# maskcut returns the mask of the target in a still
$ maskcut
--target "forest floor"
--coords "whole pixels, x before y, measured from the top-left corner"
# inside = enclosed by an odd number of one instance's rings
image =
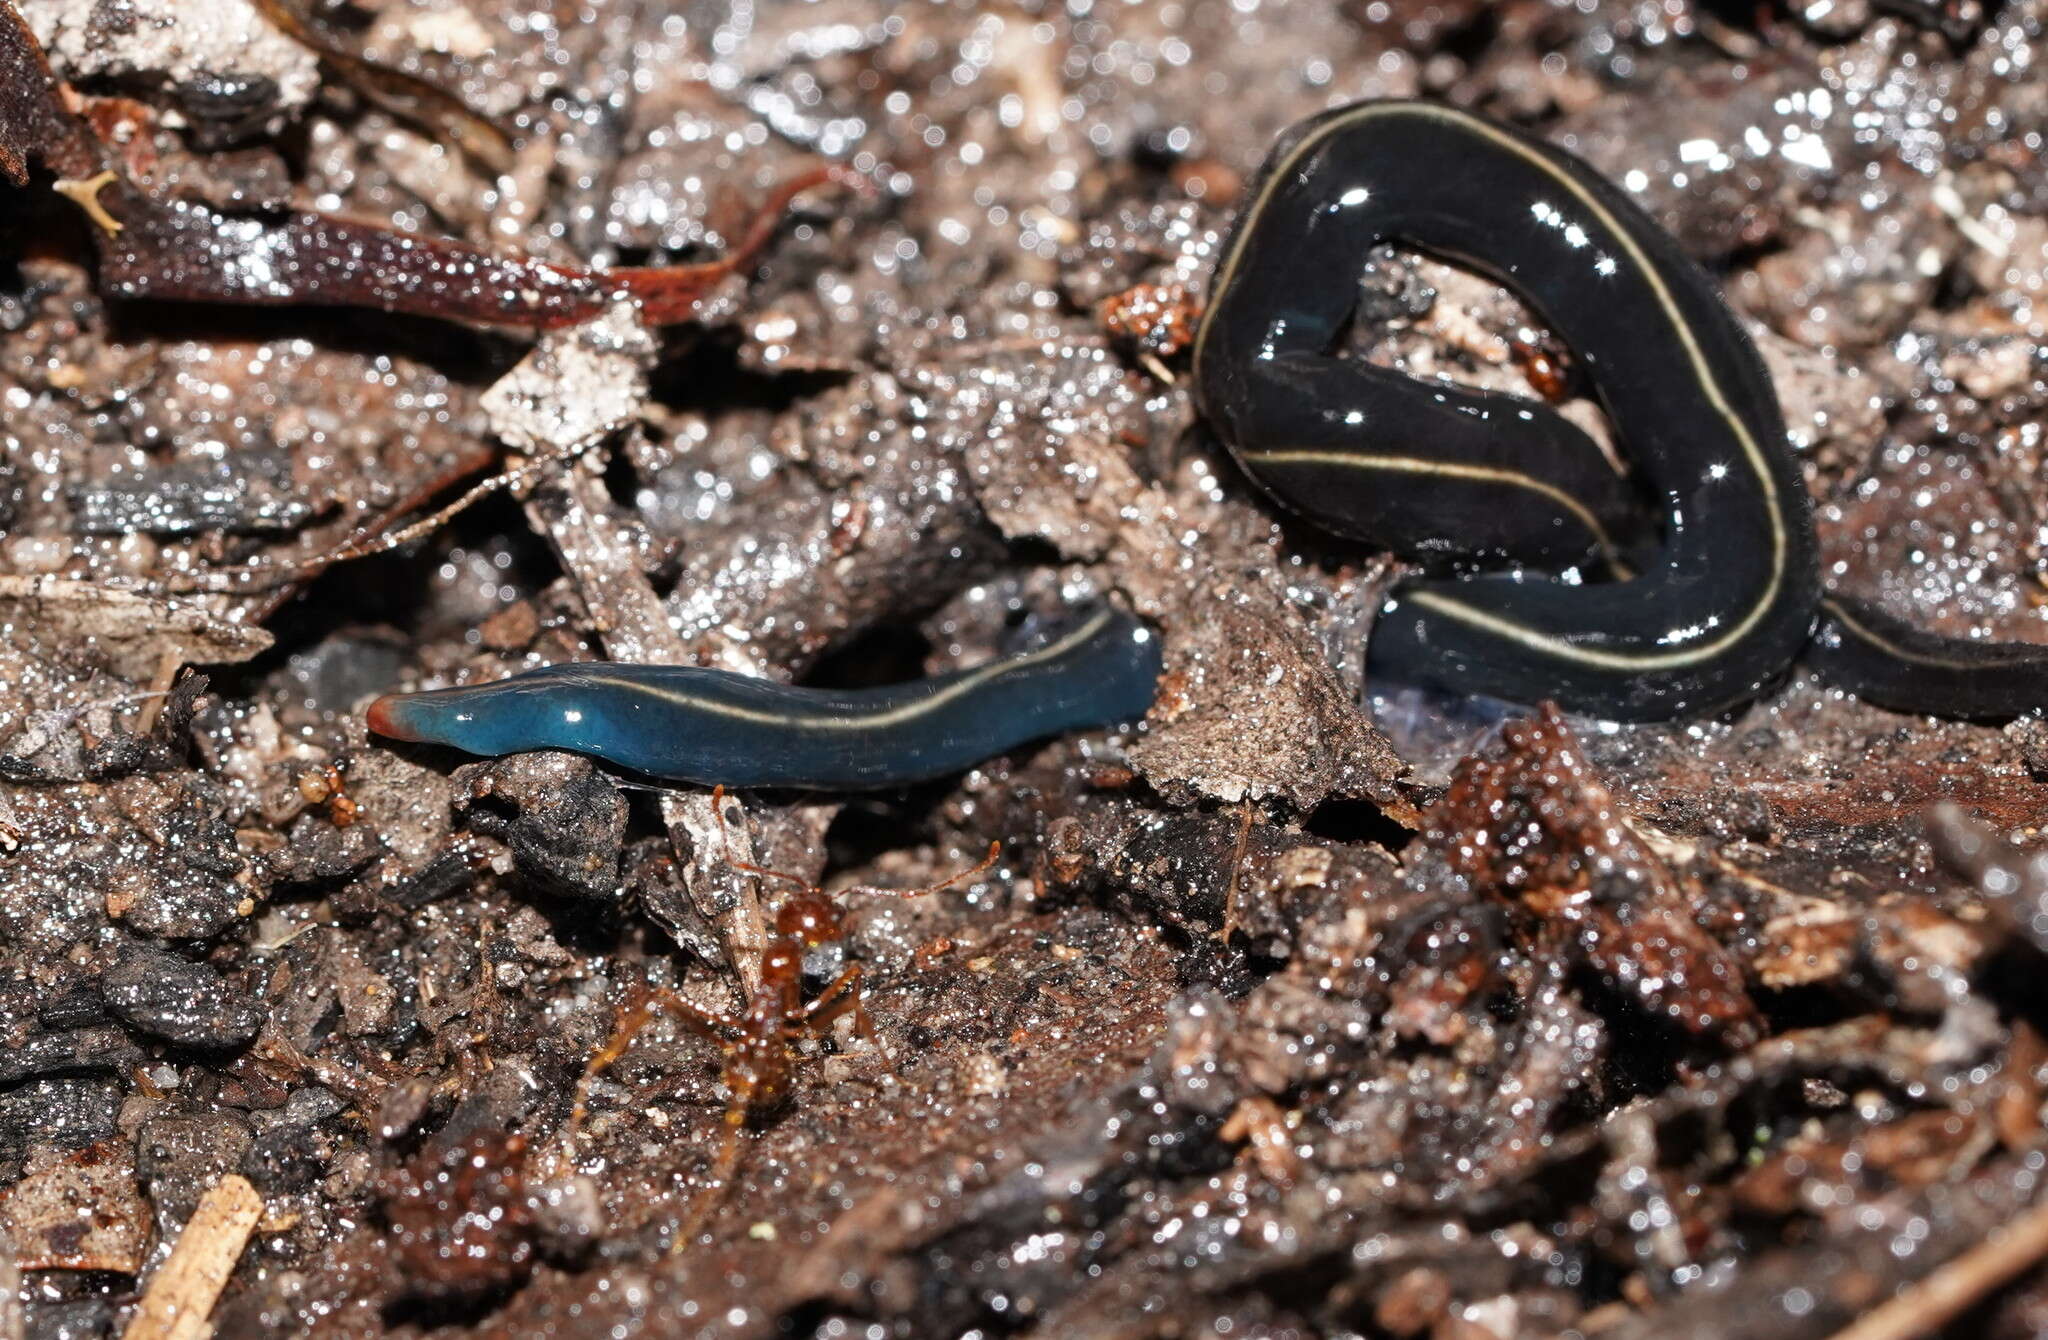
[[[2048,811],[2048,732],[1886,713],[1795,672],[1760,701],[1709,720],[1643,727],[1483,708],[1363,681],[1361,643],[1394,567],[1274,512],[1198,420],[1173,342],[1131,338],[1132,304],[1185,321],[1263,152],[1295,120],[1350,99],[1426,95],[1475,108],[1570,147],[1625,186],[1718,277],[1770,363],[1817,510],[1827,581],[1943,631],[2048,642],[2048,3],[1362,0],[1009,3],[558,3],[0,0],[0,55],[25,70],[40,44],[64,90],[15,81],[0,106],[0,1338],[140,1334],[174,1248],[237,1262],[211,1312],[219,1334],[894,1335],[1830,1336],[2033,1335],[2048,1329],[2046,862],[2027,851]],[[812,683],[879,684],[976,662],[1094,595],[1134,607],[1166,636],[1168,679],[1142,727],[1052,740],[944,781],[863,797],[666,792],[567,754],[483,761],[366,734],[370,698],[571,659],[696,661]],[[477,320],[448,274],[407,314],[372,311],[304,250],[309,209],[578,266],[709,264],[821,160],[851,183],[810,188],[744,271],[691,270],[690,320],[652,331],[624,306],[557,323]],[[809,966],[862,965],[872,1026],[804,1042],[787,1099],[729,1137],[721,1050],[665,1016],[620,1031],[657,989],[730,1014],[779,903],[805,881],[844,891],[850,931]],[[1568,411],[1598,412],[1534,316],[1489,281],[1389,249],[1362,274],[1357,356],[1528,395],[1560,363]],[[104,161],[118,234],[79,206]]]

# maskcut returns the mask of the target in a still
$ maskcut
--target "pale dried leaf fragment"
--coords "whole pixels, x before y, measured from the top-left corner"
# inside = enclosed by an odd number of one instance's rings
[[[225,620],[197,605],[141,595],[130,591],[57,577],[0,575],[0,636],[17,645],[34,644],[63,661],[92,665],[135,683],[152,681],[167,659],[193,664],[243,663],[269,649],[274,639],[266,630]]]
[[[631,424],[638,417],[648,398],[648,373],[657,352],[656,342],[631,302],[621,300],[595,320],[545,336],[525,358],[487,390],[480,401],[494,434],[514,449],[531,453],[564,451]]]

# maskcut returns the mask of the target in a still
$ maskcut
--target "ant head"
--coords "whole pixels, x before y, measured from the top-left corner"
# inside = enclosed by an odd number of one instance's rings
[[[776,930],[778,935],[798,942],[811,949],[843,937],[843,911],[824,894],[813,891],[796,895],[784,903],[776,915]]]

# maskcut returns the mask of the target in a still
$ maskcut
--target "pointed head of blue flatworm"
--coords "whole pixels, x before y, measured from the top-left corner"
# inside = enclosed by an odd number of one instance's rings
[[[468,747],[466,726],[473,724],[473,716],[467,709],[469,705],[455,694],[422,693],[380,696],[367,709],[366,720],[370,729],[378,734],[399,740],[440,743]]]
[[[448,745],[478,755],[500,755],[538,748],[590,749],[598,723],[592,722],[608,695],[602,686],[590,686],[570,667],[547,667],[486,684],[408,694],[386,695],[375,700],[365,714],[370,730],[395,739]]]

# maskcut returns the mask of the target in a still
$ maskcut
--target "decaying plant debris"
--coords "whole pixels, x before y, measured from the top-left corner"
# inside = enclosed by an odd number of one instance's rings
[[[1771,361],[1821,512],[1830,580],[1951,631],[2045,638],[2048,4],[2025,0],[961,4],[731,4],[0,0],[0,420],[0,1337],[115,1334],[180,1259],[231,1257],[201,1202],[255,1189],[261,1218],[212,1312],[218,1333],[872,1334],[1827,1335],[1877,1306],[1860,1335],[2029,1335],[2048,1328],[2045,955],[2048,736],[1884,714],[1798,678],[1728,719],[1651,729],[1493,712],[1361,683],[1359,645],[1388,567],[1271,515],[1201,429],[1178,382],[1177,350],[1244,178],[1286,123],[1357,96],[1438,95],[1541,129],[1624,181],[1725,280]],[[1110,591],[1165,630],[1170,672],[1141,732],[1057,740],[944,783],[861,798],[652,793],[568,755],[480,762],[366,739],[359,709],[375,693],[596,655],[875,683],[992,655],[1026,621]],[[874,1039],[841,1029],[714,1177],[725,1100],[715,1048],[659,1020],[624,1040],[614,1022],[658,987],[720,1012],[757,973],[774,906],[800,881],[912,888],[972,866],[993,840],[998,866],[918,900],[859,892],[837,957],[865,965]],[[1506,389],[1576,393],[1568,359],[1500,289],[1391,250],[1362,275],[1357,354]],[[560,291],[464,294],[461,259],[490,251]]]

